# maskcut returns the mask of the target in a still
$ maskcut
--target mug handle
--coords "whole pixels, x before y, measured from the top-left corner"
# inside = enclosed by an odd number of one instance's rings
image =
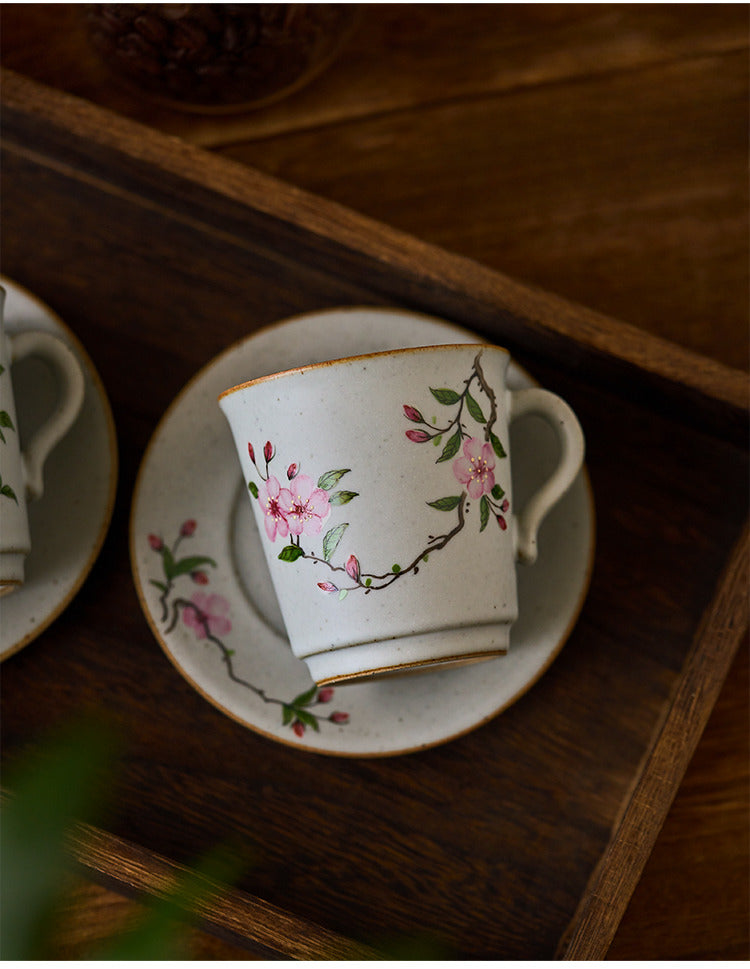
[[[14,363],[28,356],[39,356],[51,365],[59,380],[59,400],[53,413],[36,431],[22,454],[22,461],[27,499],[34,500],[41,497],[44,488],[43,479],[43,466],[50,452],[68,431],[80,412],[83,402],[85,390],[83,372],[73,352],[60,340],[52,334],[36,331],[5,335],[9,345],[9,364]]]
[[[523,510],[514,517],[515,533],[515,551],[517,559],[524,564],[533,564],[537,557],[537,533],[544,518],[570,487],[583,464],[585,450],[584,437],[579,422],[569,405],[556,395],[542,388],[531,388],[508,392],[508,405],[509,423],[524,415],[535,414],[543,418],[554,430],[560,443],[561,453],[557,467],[548,479],[527,502]]]

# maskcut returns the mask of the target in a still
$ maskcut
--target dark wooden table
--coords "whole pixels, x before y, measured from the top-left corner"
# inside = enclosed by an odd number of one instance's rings
[[[518,278],[604,312],[734,367],[746,368],[748,357],[748,25],[745,5],[365,5],[358,29],[333,65],[311,85],[265,109],[224,117],[191,115],[158,107],[115,84],[87,46],[75,5],[5,5],[2,11],[2,65],[283,179]],[[608,955],[612,959],[745,959],[749,952],[748,733],[748,651],[741,648]],[[64,953],[109,928],[126,902],[97,886],[82,884],[74,893]],[[231,949],[197,934],[195,951],[208,958],[241,957]]]

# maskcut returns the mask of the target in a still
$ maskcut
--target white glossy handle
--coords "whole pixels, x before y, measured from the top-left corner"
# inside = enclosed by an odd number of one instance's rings
[[[55,410],[35,433],[23,451],[22,460],[27,498],[32,501],[43,494],[43,466],[50,452],[67,432],[80,412],[84,396],[84,379],[82,370],[73,352],[60,340],[52,334],[36,331],[6,335],[9,346],[9,361],[13,363],[25,357],[34,355],[46,360],[53,368],[59,380],[59,395]]]
[[[555,470],[549,478],[527,502],[524,508],[515,518],[516,557],[523,563],[532,564],[537,558],[537,532],[545,516],[566,492],[575,479],[583,463],[585,450],[584,437],[579,423],[572,409],[560,398],[551,392],[538,388],[532,388],[509,392],[509,422],[527,414],[535,414],[546,420],[556,433],[561,447],[560,460]]]

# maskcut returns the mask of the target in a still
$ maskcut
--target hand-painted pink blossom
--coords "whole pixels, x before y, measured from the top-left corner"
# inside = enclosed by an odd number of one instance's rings
[[[309,476],[300,474],[290,483],[289,489],[285,489],[284,499],[281,503],[281,509],[288,524],[289,531],[294,535],[306,534],[311,535],[320,533],[323,523],[330,515],[329,498],[327,491],[317,487]]]
[[[254,465],[255,463],[255,458],[254,449],[252,443],[248,442],[247,447],[249,456]]]
[[[335,723],[342,724],[346,724],[349,720],[349,714],[344,712],[337,711],[330,715],[329,720]]]
[[[297,720],[293,724],[292,728],[297,737],[302,738],[305,733],[305,725],[301,721]]]
[[[497,515],[497,521],[499,526],[504,532],[507,528],[507,522],[503,515]]]
[[[317,583],[318,587],[323,591],[327,593],[338,592],[338,587],[332,583],[327,581]]]
[[[268,462],[272,459],[274,454],[274,450],[272,445],[270,441],[267,441],[264,447],[264,457],[266,462]]]
[[[467,486],[468,495],[473,499],[479,499],[483,494],[491,492],[495,484],[494,470],[495,464],[495,457],[493,449],[490,443],[484,442],[477,438],[470,438],[465,442],[463,447],[464,455],[453,462],[453,471],[458,481]]]
[[[196,521],[193,519],[189,519],[184,522],[181,527],[180,532],[181,536],[185,537],[189,537],[193,535],[196,529],[197,525]]]
[[[192,579],[196,584],[201,585],[207,585],[209,582],[209,577],[203,570],[198,570],[190,573]]]
[[[426,431],[419,429],[410,429],[405,432],[408,439],[416,443],[423,443],[430,440],[430,436]]]
[[[274,542],[277,536],[286,537],[289,533],[289,524],[286,518],[284,510],[291,502],[291,493],[286,489],[282,489],[278,480],[273,476],[269,476],[267,480],[263,482],[258,490],[258,499],[265,517],[264,522],[266,531],[270,540]]]
[[[298,472],[298,467],[297,463],[291,463],[287,470],[287,477],[289,481],[295,478]]]
[[[347,560],[345,565],[345,569],[348,575],[356,582],[358,582],[360,577],[360,566],[356,557],[352,553]]]
[[[317,697],[317,703],[327,703],[331,701],[334,695],[335,691],[333,687],[324,687],[318,692]]]
[[[508,499],[504,499],[500,507],[502,512],[507,512],[509,508],[509,503]]]
[[[202,639],[206,637],[207,633],[219,637],[228,633],[232,627],[231,622],[227,616],[230,606],[228,600],[217,594],[208,594],[197,591],[191,598],[190,603],[184,607],[182,614],[184,624],[195,631],[197,638]]]
[[[148,535],[148,539],[149,545],[152,550],[159,552],[163,549],[164,545],[163,539],[159,536],[152,533]]]
[[[414,422],[423,422],[424,419],[421,413],[415,408],[409,405],[403,405],[403,409],[406,417],[410,420]]]

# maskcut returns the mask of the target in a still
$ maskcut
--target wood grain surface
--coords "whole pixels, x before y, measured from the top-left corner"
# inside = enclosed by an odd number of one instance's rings
[[[728,367],[746,369],[748,353],[747,195],[748,75],[747,10],[733,5],[365,5],[358,29],[335,63],[309,87],[263,110],[223,118],[190,115],[158,107],[116,84],[90,50],[75,5],[5,5],[2,11],[2,65],[344,205],[542,290],[549,290]],[[265,769],[252,783],[267,799],[253,820],[268,825],[272,840],[257,877],[260,895],[328,928],[363,939],[378,926],[372,910],[390,913],[393,926],[410,924],[391,909],[393,893],[415,899],[414,922],[430,923],[429,900],[442,890],[468,893],[473,918],[462,928],[444,911],[443,926],[451,943],[482,957],[503,937],[511,956],[550,950],[606,839],[622,789],[683,659],[685,639],[710,603],[727,543],[747,509],[745,464],[714,439],[574,380],[575,361],[560,375],[540,358],[540,376],[558,386],[585,418],[595,492],[614,509],[599,522],[602,553],[586,614],[559,671],[541,684],[534,702],[553,704],[560,737],[558,772],[534,792],[545,742],[534,734],[533,703],[519,705],[496,730],[414,763],[413,789],[397,797],[398,830],[406,833],[413,804],[430,805],[446,767],[469,788],[477,772],[531,730],[533,755],[513,782],[535,803],[541,828],[510,812],[505,827],[457,794],[452,806],[465,834],[444,847],[459,884],[442,885],[430,860],[440,848],[439,807],[424,820],[422,882],[397,843],[382,858],[388,876],[353,907],[325,878],[358,885],[357,864],[373,864],[373,845],[317,792],[311,810],[352,852],[342,860],[293,838],[302,872],[326,872],[313,885],[329,906],[326,921],[299,878],[285,884],[279,852],[288,845],[266,812],[286,812],[282,792],[304,798],[300,779],[279,784]],[[195,231],[154,210],[126,220],[128,197],[103,199],[95,171],[71,201],[64,191],[67,175],[38,163],[16,154],[8,174],[25,187],[41,177],[60,208],[30,214],[53,235],[92,204],[107,216],[96,241],[73,235],[65,265],[37,239],[19,240],[4,256],[4,271],[25,277],[76,323],[87,344],[111,346],[111,358],[100,362],[125,442],[123,480],[127,488],[151,428],[186,378],[242,325],[234,304],[242,262],[229,238],[212,237],[213,252],[202,254]],[[608,953],[609,958],[746,958],[748,952],[748,649],[741,647]],[[113,568],[119,597],[129,578],[123,570],[121,517],[106,548],[98,603],[87,597],[51,632],[61,643],[74,639],[66,664],[95,672],[164,705],[159,735],[137,729],[124,794],[126,836],[177,859],[212,835],[191,770],[208,771],[208,763],[188,764],[180,748],[185,716],[194,715],[249,759],[266,748],[200,707],[190,690],[155,662],[134,603],[123,629],[132,649],[122,668],[74,631],[76,616],[105,631],[107,609],[123,607],[104,579]],[[557,857],[567,877],[543,891],[550,907],[544,918],[525,912],[521,896],[542,891],[535,871],[513,850],[505,865],[517,864],[518,898],[503,900],[517,927],[488,930],[494,907],[478,892],[494,881],[478,850],[504,836],[536,838],[535,852]],[[639,713],[628,728],[590,707],[587,724],[602,731],[601,744],[580,763],[581,737],[570,734],[569,705],[592,700],[575,689],[576,679],[592,665],[602,684]],[[28,689],[24,702],[8,688],[3,698],[8,744],[23,744],[24,707],[59,675],[53,655],[19,655],[7,677]],[[160,295],[180,286],[183,267],[171,264],[173,251],[188,252],[199,291],[195,316],[182,320],[184,343],[176,347]],[[100,333],[96,315],[136,281],[137,308],[163,358],[142,359],[138,374],[116,365],[133,358],[142,338],[126,315],[116,313]],[[352,801],[352,785],[404,783],[395,764],[320,770],[329,796]],[[137,796],[174,810],[147,766],[180,793],[187,820],[170,842],[155,814],[138,814]],[[259,314],[267,322],[295,308],[285,267],[275,263],[276,274]],[[581,834],[580,851],[561,849],[554,815],[544,808],[545,791],[565,795],[566,835]],[[625,579],[618,566],[633,561],[637,544],[659,534],[666,549]],[[651,462],[639,477],[602,444],[617,432],[627,453],[644,453]],[[303,309],[331,297],[330,280],[311,273],[299,288]],[[224,329],[206,329],[203,288],[228,318]],[[236,791],[220,776],[218,810],[237,820]],[[43,719],[51,723],[81,698],[69,692],[52,701]],[[143,237],[165,274],[149,286]],[[78,910],[94,911],[101,896],[86,887],[77,894]],[[614,735],[622,740],[618,761],[598,770]],[[144,380],[159,385],[146,404],[133,408]],[[611,626],[613,618],[627,624],[632,656]],[[115,278],[100,243],[123,254]],[[339,299],[368,295],[367,283],[359,279]],[[295,769],[295,757],[282,753],[272,774]],[[10,225],[30,218],[5,200]],[[154,672],[150,689],[138,682],[141,663]],[[86,290],[91,309],[82,312],[75,278]],[[586,788],[593,775],[607,778],[604,788]],[[606,659],[590,647],[603,642],[612,648]],[[721,382],[722,368],[695,383]],[[679,495],[671,508],[663,498],[666,488]],[[208,958],[237,956],[214,948]],[[227,270],[215,269],[224,247]],[[664,581],[678,556],[679,573]]]

